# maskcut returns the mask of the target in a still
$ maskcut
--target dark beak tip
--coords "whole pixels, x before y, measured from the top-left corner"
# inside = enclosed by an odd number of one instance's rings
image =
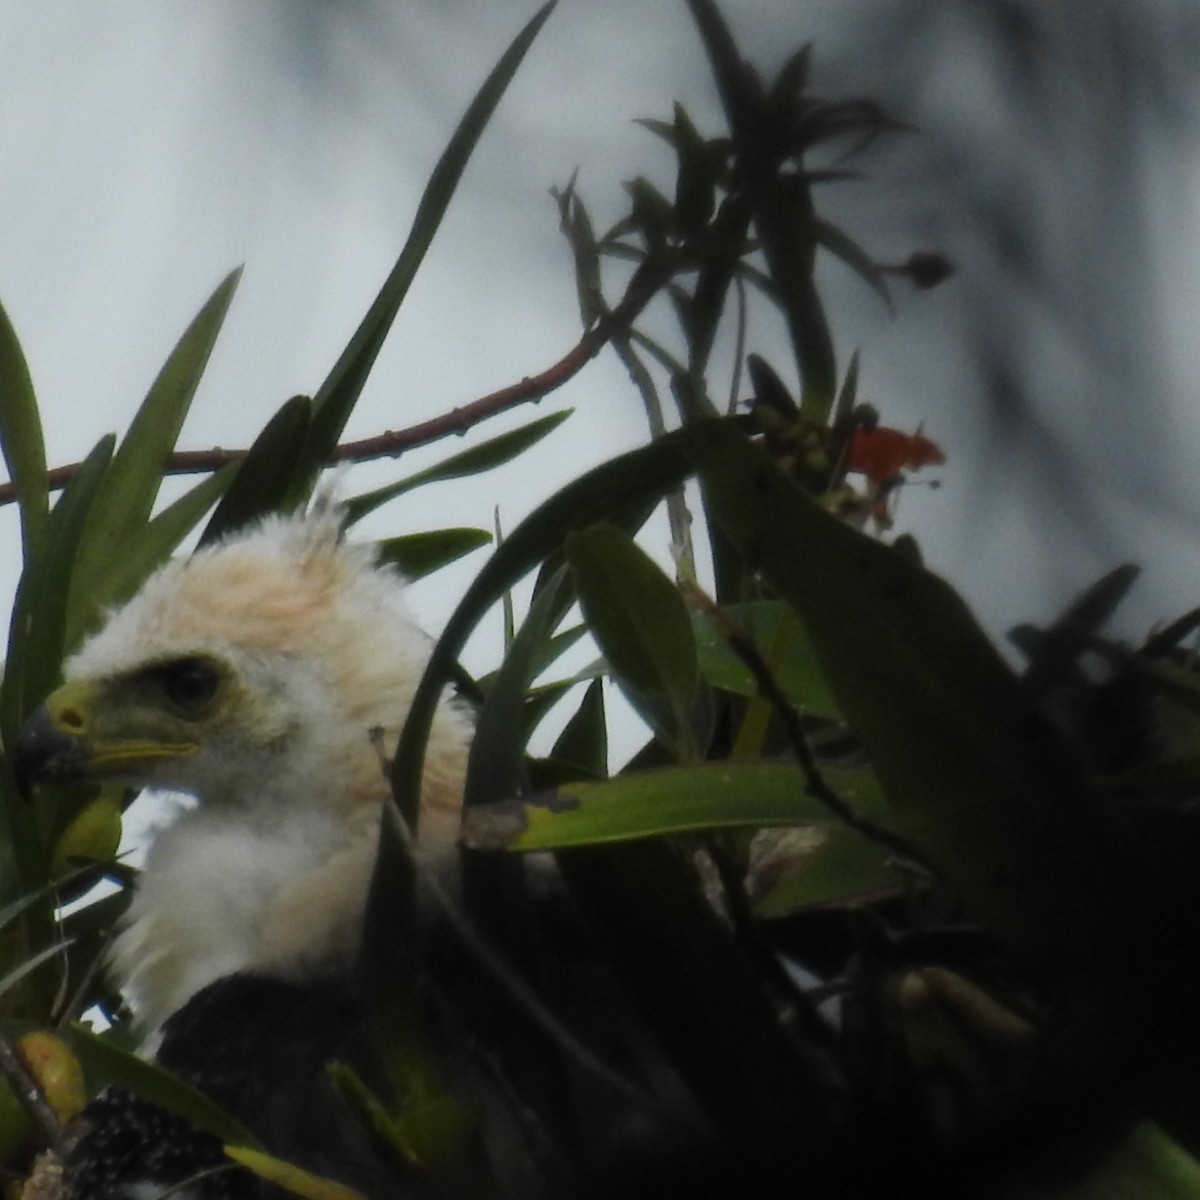
[[[30,715],[20,731],[11,761],[14,780],[19,794],[26,800],[30,799],[35,785],[42,782],[51,782],[65,777],[68,764],[80,755],[80,742],[55,724],[48,710],[43,705]]]

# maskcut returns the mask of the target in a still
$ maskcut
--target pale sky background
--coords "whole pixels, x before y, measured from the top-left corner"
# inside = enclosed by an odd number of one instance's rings
[[[240,262],[246,272],[180,447],[244,446],[287,395],[316,389],[394,262],[428,173],[483,76],[537,5],[493,0],[56,0],[4,0],[0,33],[0,297],[22,339],[43,409],[51,463],[78,460],[106,430],[123,428],[175,339],[223,274]],[[1072,483],[1049,505],[1030,477],[1052,483],[1063,462],[1026,461],[982,422],[958,334],[967,301],[1000,288],[970,257],[970,243],[946,246],[964,270],[933,294],[897,287],[895,318],[836,264],[827,271],[841,362],[862,348],[864,393],[899,428],[925,427],[949,452],[940,490],[915,488],[903,499],[899,527],[918,534],[931,564],[963,590],[994,634],[1023,619],[1046,620],[1098,572],[1129,558],[1148,568],[1129,615],[1136,628],[1200,603],[1200,506],[1193,463],[1200,454],[1195,382],[1200,372],[1200,179],[1191,137],[1146,139],[1138,188],[1155,230],[1137,347],[1162,373],[1158,408],[1087,406],[1128,364],[1118,335],[1111,363],[1080,367],[1077,350],[1047,324],[1026,352],[1064,385],[1040,419],[1077,457]],[[406,426],[549,366],[579,337],[572,271],[548,189],[580,168],[579,187],[602,225],[622,212],[621,181],[645,171],[669,188],[668,162],[657,141],[631,122],[640,115],[665,117],[679,98],[706,132],[722,128],[701,50],[681,0],[561,0],[489,127],[347,432],[351,439]],[[561,393],[478,430],[475,440],[568,405],[576,416],[514,470],[427,491],[382,511],[366,530],[383,534],[454,524],[490,527],[495,504],[507,528],[566,479],[646,438],[639,400],[613,357],[604,357]],[[871,0],[725,0],[746,55],[770,71],[799,43],[814,38],[819,81],[831,96],[873,84],[905,93],[883,64],[846,58],[881,5]],[[924,134],[914,133],[882,159],[856,191],[829,190],[825,213],[892,258],[924,246],[959,201],[953,190],[914,186],[902,166]],[[1053,153],[1036,162],[993,109],[986,63],[971,57],[969,31],[920,83],[973,143],[995,143],[997,195],[1021,171],[1055,171]],[[434,628],[483,558],[480,553],[414,595],[424,621]],[[366,490],[464,448],[458,440],[350,474],[346,491]],[[20,552],[14,516],[0,513],[0,595],[11,596]],[[749,347],[787,363],[770,328]],[[1059,299],[1068,311],[1103,296],[1089,287]],[[1171,20],[1181,7],[1164,0],[1146,7]],[[1059,232],[1067,244],[1075,226],[1068,207]],[[1096,202],[1081,185],[1079,215]]]

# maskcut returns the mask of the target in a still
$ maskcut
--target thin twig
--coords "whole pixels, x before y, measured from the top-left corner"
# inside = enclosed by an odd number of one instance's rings
[[[722,609],[694,583],[684,581],[686,598],[708,616],[734,653],[753,676],[759,692],[772,706],[780,718],[796,759],[805,777],[808,793],[825,805],[833,815],[865,836],[887,847],[902,856],[927,867],[931,866],[927,856],[892,829],[857,812],[828,782],[823,776],[797,710],[782,690],[752,640],[729,614]]]
[[[363,462],[386,457],[398,457],[401,453],[455,434],[462,435],[481,422],[525,403],[538,401],[567,383],[605,347],[614,335],[627,328],[665,282],[667,271],[636,272],[621,302],[605,318],[587,330],[573,348],[549,368],[440,415],[401,430],[389,431],[335,447],[327,463]],[[163,462],[163,475],[209,474],[244,458],[248,450],[216,447],[208,450],[174,451]],[[51,492],[64,488],[81,467],[80,462],[48,469],[46,479]],[[0,507],[18,500],[14,483],[4,482],[0,484]]]

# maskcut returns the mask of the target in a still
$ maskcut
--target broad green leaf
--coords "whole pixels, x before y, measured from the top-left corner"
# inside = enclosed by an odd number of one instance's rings
[[[836,703],[821,671],[816,654],[807,633],[791,608],[783,601],[753,601],[743,604],[726,606],[724,610],[735,624],[748,635],[772,672],[776,682],[794,706],[807,713],[829,717],[837,716]],[[757,685],[751,672],[729,646],[710,617],[700,611],[692,614],[701,672],[714,687],[747,697],[758,695]]]
[[[526,24],[479,89],[428,180],[402,252],[371,307],[314,398],[314,413],[303,461],[310,480],[296,500],[302,499],[339,439],[395,317],[442,220],[476,144],[525,55],[555,5],[551,0]]]
[[[188,327],[166,361],[134,417],[93,500],[89,524],[81,544],[75,586],[85,594],[97,574],[125,552],[127,541],[148,521],[162,482],[165,462],[174,447],[242,273],[239,267],[224,279]]]
[[[27,559],[47,514],[49,501],[46,458],[39,411],[28,367],[16,333],[4,309],[0,305],[0,443],[18,499],[21,515],[22,539]]]
[[[800,825],[831,820],[828,808],[807,793],[804,778],[797,765],[773,762],[728,760],[617,776],[606,781],[566,783],[551,793],[520,800],[507,800],[466,813],[463,828],[463,843],[475,849],[507,849],[521,852],[603,844],[650,837],[722,829]]]
[[[400,808],[415,811],[424,751],[434,710],[469,635],[487,611],[512,585],[560,550],[567,534],[602,520],[646,509],[683,480],[690,469],[679,448],[678,435],[669,435],[647,446],[612,460],[582,475],[537,508],[505,539],[479,573],[449,619],[432,652],[428,667],[415,693],[392,768],[393,785]]]
[[[960,887],[978,914],[1025,954],[1059,969],[1100,970],[1117,949],[1124,875],[1091,807],[1059,756],[1030,741],[1028,717],[1019,684],[953,589],[912,561],[842,523],[809,498],[752,444],[727,428],[711,425],[685,431],[710,510],[740,553],[796,608],[811,638],[832,692],[864,747],[900,822]]]
[[[351,499],[346,504],[348,526],[388,501],[425,484],[461,478],[490,470],[512,460],[544,438],[570,416],[573,409],[548,415],[454,455],[401,481]]]
[[[290,495],[298,489],[303,473],[300,466],[311,420],[312,402],[308,396],[297,395],[286,401],[266,424],[237,466],[235,475],[200,539],[200,545],[209,544],[270,513],[285,509]]]
[[[599,524],[567,536],[566,549],[576,590],[590,630],[614,671],[633,689],[647,697],[666,701],[675,717],[675,733],[686,739],[687,719],[698,677],[696,646],[686,607],[678,589],[628,535],[610,524]]]
[[[76,1024],[64,1031],[73,1050],[89,1075],[105,1083],[132,1092],[179,1115],[224,1142],[255,1149],[262,1149],[258,1140],[203,1093],[159,1066],[116,1046],[110,1038],[94,1033],[84,1026]]]
[[[487,531],[471,528],[449,528],[403,535],[379,542],[379,561],[395,565],[410,580],[425,576],[479,548],[492,543],[492,536]]]
[[[772,850],[772,864],[760,866],[753,876],[752,901],[755,916],[766,919],[780,917],[802,910],[861,903],[896,894],[904,885],[904,879],[892,864],[890,853],[847,826],[828,819],[782,833],[779,845]]]
[[[230,1159],[251,1171],[260,1178],[306,1200],[366,1200],[361,1193],[341,1183],[318,1176],[301,1168],[260,1151],[240,1145],[227,1145],[223,1148]]]

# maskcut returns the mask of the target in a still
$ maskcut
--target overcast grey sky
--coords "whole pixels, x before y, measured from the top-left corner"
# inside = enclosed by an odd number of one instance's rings
[[[175,338],[227,269],[244,262],[245,277],[180,445],[244,445],[286,396],[318,386],[399,250],[424,179],[479,82],[536,4],[480,0],[208,0],[198,5],[145,0],[6,0],[0,46],[0,296],[22,338],[45,414],[51,462],[77,460],[105,430],[123,427]],[[561,0],[490,126],[353,420],[349,437],[405,426],[548,366],[579,336],[573,282],[548,189],[580,168],[580,190],[603,218],[619,214],[622,178],[666,168],[659,146],[631,118],[667,114],[678,97],[710,131],[719,129],[718,111],[682,0]],[[863,349],[865,391],[899,427],[925,426],[950,452],[941,490],[914,489],[900,511],[934,565],[965,590],[991,629],[1051,614],[1086,577],[1125,556],[1147,562],[1152,580],[1136,613],[1147,620],[1200,602],[1190,464],[1200,452],[1200,420],[1194,412],[1200,242],[1181,214],[1200,212],[1200,182],[1192,155],[1147,170],[1146,195],[1167,237],[1154,245],[1154,335],[1168,385],[1143,478],[1170,488],[1174,511],[1141,503],[1127,478],[1104,511],[1104,538],[1063,551],[1043,536],[1057,516],[1023,486],[1028,468],[982,434],[953,336],[971,277],[927,295],[899,290],[897,317],[831,267],[840,355]],[[617,364],[606,357],[541,409],[574,406],[577,415],[519,469],[487,482],[423,493],[427,509],[384,509],[371,530],[490,524],[495,503],[507,527],[566,478],[645,437],[639,403]],[[815,39],[824,84],[837,91],[831,71],[886,3],[728,0],[725,5],[748,56],[770,69],[802,41]],[[893,193],[896,159],[844,213],[869,212],[872,243],[901,256],[937,225],[928,214],[956,206],[954,192]],[[939,66],[937,97],[973,133],[1007,145],[1009,165],[1023,152],[991,117],[987,74],[966,58]],[[1058,435],[1086,450],[1089,486],[1139,457],[1139,422],[1098,443],[1078,407],[1046,416]],[[352,474],[347,490],[371,487],[461,447],[458,442]],[[0,595],[11,594],[18,550],[12,517],[1,517]],[[435,623],[446,596],[418,592],[427,620]],[[1052,341],[1037,349],[1051,372],[1061,368]],[[846,72],[848,88],[887,72]],[[537,415],[526,408],[479,437]],[[478,563],[470,561],[447,584],[458,587]],[[841,193],[831,193],[831,217],[841,218]]]

